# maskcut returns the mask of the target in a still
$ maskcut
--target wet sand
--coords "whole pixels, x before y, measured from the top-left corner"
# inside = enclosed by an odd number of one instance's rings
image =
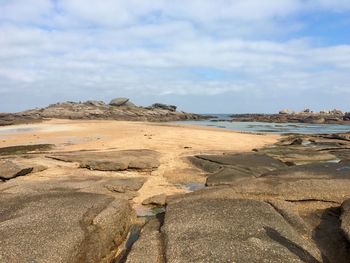
[[[87,175],[109,176],[122,175],[126,177],[143,176],[149,179],[139,191],[139,195],[134,199],[135,205],[140,204],[145,199],[151,196],[162,193],[169,195],[188,191],[185,186],[189,183],[204,183],[205,179],[201,171],[190,165],[185,157],[197,154],[202,154],[230,152],[243,152],[275,143],[280,135],[265,135],[245,134],[221,129],[163,123],[128,122],[124,121],[49,120],[38,124],[20,125],[4,127],[0,127],[0,147],[34,144],[56,144],[53,152],[68,151],[96,150],[101,151],[136,149],[148,149],[155,150],[161,153],[159,168],[151,172],[141,173],[135,171],[117,172],[104,172],[81,169],[75,164],[52,160],[42,156],[29,160],[50,167],[46,170],[20,179],[23,180],[44,180],[48,178],[75,175]]]

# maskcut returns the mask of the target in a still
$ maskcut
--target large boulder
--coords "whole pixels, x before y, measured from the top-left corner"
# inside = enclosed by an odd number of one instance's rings
[[[284,110],[280,110],[279,113],[280,114],[284,114],[282,115],[286,114],[290,114],[290,111],[287,109],[282,109]]]
[[[71,262],[75,263],[82,262],[111,262],[117,251],[127,235],[130,227],[135,221],[135,214],[130,205],[128,200],[136,196],[137,192],[142,186],[146,179],[141,177],[127,177],[119,175],[107,176],[82,174],[77,170],[68,176],[63,174],[45,177],[26,177],[16,180],[11,180],[0,185],[0,262],[17,262],[21,263],[34,262]]]
[[[160,103],[156,103],[151,106],[153,108],[158,108],[166,110],[173,112],[175,112],[177,108],[177,107],[173,105],[169,105]]]
[[[28,167],[23,165],[17,164],[11,161],[7,160],[3,161],[0,161],[0,179],[7,180],[14,178],[18,176],[22,176],[30,173],[33,169],[32,167]]]
[[[116,99],[112,99],[109,104],[109,105],[114,106],[122,106],[126,104],[129,100],[128,98],[114,98]]]
[[[97,263],[103,260],[110,261],[117,247],[126,236],[134,215],[128,201],[99,194],[70,191],[66,189],[40,193],[28,194],[1,194],[0,203],[0,262],[31,262],[76,262]]]
[[[128,150],[105,152],[83,152],[71,153],[57,154],[49,156],[54,159],[70,162],[78,162],[82,168],[86,168],[94,170],[109,171],[120,171],[130,169],[146,170],[158,168],[159,164],[158,157],[159,159],[159,153],[155,151],[142,149],[140,150]]]

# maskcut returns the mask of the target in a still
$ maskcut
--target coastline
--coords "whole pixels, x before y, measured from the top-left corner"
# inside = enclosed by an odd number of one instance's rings
[[[332,259],[348,258],[350,251],[342,249],[348,244],[341,231],[346,231],[348,221],[341,229],[339,221],[347,212],[339,212],[350,198],[349,161],[350,134],[324,135],[299,135],[253,134],[215,128],[167,123],[97,120],[72,120],[52,119],[42,123],[12,126],[0,128],[0,183],[1,205],[5,211],[0,217],[0,222],[5,222],[12,227],[0,227],[0,234],[8,236],[9,244],[1,248],[9,262],[19,256],[26,258],[31,257],[34,246],[38,259],[59,257],[74,258],[70,249],[77,246],[90,262],[101,262],[101,252],[106,262],[156,262],[151,257],[161,257],[166,254],[170,262],[191,262],[201,257],[204,250],[210,260],[214,252],[223,262],[232,259],[230,251],[247,260],[254,260],[257,254],[268,260],[275,256],[262,246],[255,247],[251,240],[275,247],[281,258],[297,260],[300,254],[288,249],[296,246],[279,242],[280,236],[294,242],[320,262],[324,252],[334,262],[346,262]],[[320,243],[324,238],[332,240],[332,246]],[[84,240],[98,240],[87,246],[81,245]],[[35,239],[28,247],[26,241],[32,237],[34,232]],[[193,240],[200,243],[198,247],[190,248]],[[47,254],[46,247],[51,247],[55,254]],[[165,241],[164,235],[168,236],[166,246],[159,246]],[[8,219],[13,213],[21,215]],[[82,233],[81,227],[91,229]],[[57,235],[60,241],[51,242]],[[32,218],[41,218],[33,223]],[[20,234],[25,236],[20,239],[16,238]]]

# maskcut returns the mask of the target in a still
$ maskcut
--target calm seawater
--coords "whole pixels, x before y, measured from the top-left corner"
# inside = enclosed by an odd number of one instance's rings
[[[309,134],[332,133],[339,133],[350,132],[350,125],[326,124],[315,124],[293,123],[277,123],[255,122],[228,122],[224,121],[214,122],[210,120],[203,120],[199,121],[180,121],[175,123],[186,124],[203,126],[220,128],[237,131],[244,132],[272,133],[284,134],[288,133]],[[230,119],[229,114],[209,114],[209,115],[218,117],[218,119]]]

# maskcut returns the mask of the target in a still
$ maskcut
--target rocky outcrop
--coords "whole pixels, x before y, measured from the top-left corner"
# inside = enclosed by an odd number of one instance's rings
[[[72,119],[87,119],[117,120],[140,121],[168,121],[187,120],[204,119],[209,117],[201,115],[176,111],[176,106],[157,103],[152,105],[151,107],[139,107],[134,104],[127,98],[115,98],[108,105],[101,101],[71,102],[58,103],[50,105],[45,108],[29,110],[17,113],[0,113],[0,125],[6,125],[37,122],[47,118]]]
[[[39,113],[32,113],[20,112],[18,113],[0,113],[0,126],[12,125],[21,124],[34,123],[41,122],[42,120],[42,118]]]
[[[167,111],[175,112],[177,108],[177,107],[173,105],[169,105],[160,103],[156,103],[154,104],[149,108],[158,109],[156,108],[160,109],[169,110]]]
[[[1,240],[0,244],[1,250],[1,261],[6,262],[86,262],[97,263],[106,258],[111,257],[110,253],[114,249],[116,244],[120,244],[127,233],[133,214],[131,208],[126,200],[116,199],[103,195],[88,193],[68,191],[58,191],[26,195],[16,194],[7,196],[2,194],[0,201],[1,207],[0,220],[1,224],[0,231]]]
[[[78,162],[81,168],[87,168],[92,170],[109,171],[121,171],[129,169],[146,170],[151,170],[157,168],[159,165],[158,157],[159,159],[159,153],[151,150],[125,150],[121,151],[99,152],[68,153],[51,155],[49,157],[51,158],[68,162]]]
[[[350,112],[346,112],[343,117],[343,120],[346,121],[350,121]]]
[[[30,167],[15,163],[13,161],[7,160],[0,160],[0,179],[4,180],[8,180],[19,176],[23,176],[32,172],[33,168],[34,167]]]
[[[20,163],[20,162],[4,159],[6,160],[0,160],[0,180],[9,180],[19,176],[24,176],[31,173],[35,172],[39,172],[44,170],[47,168],[46,167],[39,165],[26,165]]]
[[[335,124],[350,123],[350,118],[347,113],[343,113],[342,111],[334,109],[335,110],[328,111],[314,112],[309,109],[306,109],[300,112],[293,112],[287,109],[283,109],[277,114],[237,114],[231,115],[231,121],[258,122],[264,122],[287,123],[300,123],[323,124]]]
[[[136,192],[144,183],[146,179],[138,177],[126,178],[116,175],[112,177],[96,176],[72,176],[66,177],[62,175],[43,180],[39,178],[23,180],[13,179],[0,185],[0,248],[1,262],[89,262],[93,263],[112,262],[119,245],[123,242],[135,220],[135,214],[130,205],[128,199],[135,197]],[[125,192],[121,193],[109,190],[118,187],[125,187]]]
[[[0,256],[4,262],[163,262],[175,263],[181,262],[301,262],[348,263],[350,256],[350,212],[350,138],[348,133],[333,135],[299,135],[285,136],[275,144],[246,153],[200,154],[188,158],[207,179],[207,187],[190,193],[171,196],[160,194],[144,200],[148,210],[162,205],[161,213],[149,220],[142,229],[136,242],[132,245],[139,235],[132,235],[136,220],[129,202],[146,181],[145,173],[141,173],[142,177],[135,176],[135,170],[130,176],[125,172],[106,173],[84,169],[74,169],[79,176],[67,170],[68,175],[49,173],[49,177],[43,178],[39,176],[34,180],[27,176],[12,179],[0,184]],[[105,171],[118,171],[128,169],[149,170],[158,167],[159,152],[147,150],[127,150],[123,151],[97,152],[86,151],[63,153],[44,153],[55,160],[79,163],[80,167]],[[5,149],[2,158],[14,158],[12,149]],[[25,156],[30,154],[24,146],[19,152]],[[58,162],[68,167],[78,167],[74,164]],[[50,158],[48,162],[56,162]],[[118,252],[123,248],[123,253]]]
[[[350,149],[346,134],[336,136],[324,135],[309,135],[285,136],[275,145],[260,149],[252,153],[227,153],[219,155],[197,155],[189,158],[193,164],[204,171],[207,178],[207,188],[187,194],[168,197],[164,220],[150,230],[148,226],[131,250],[127,262],[142,262],[142,253],[148,253],[161,262],[302,262],[347,263],[350,257],[349,238],[350,162],[347,158]]]

